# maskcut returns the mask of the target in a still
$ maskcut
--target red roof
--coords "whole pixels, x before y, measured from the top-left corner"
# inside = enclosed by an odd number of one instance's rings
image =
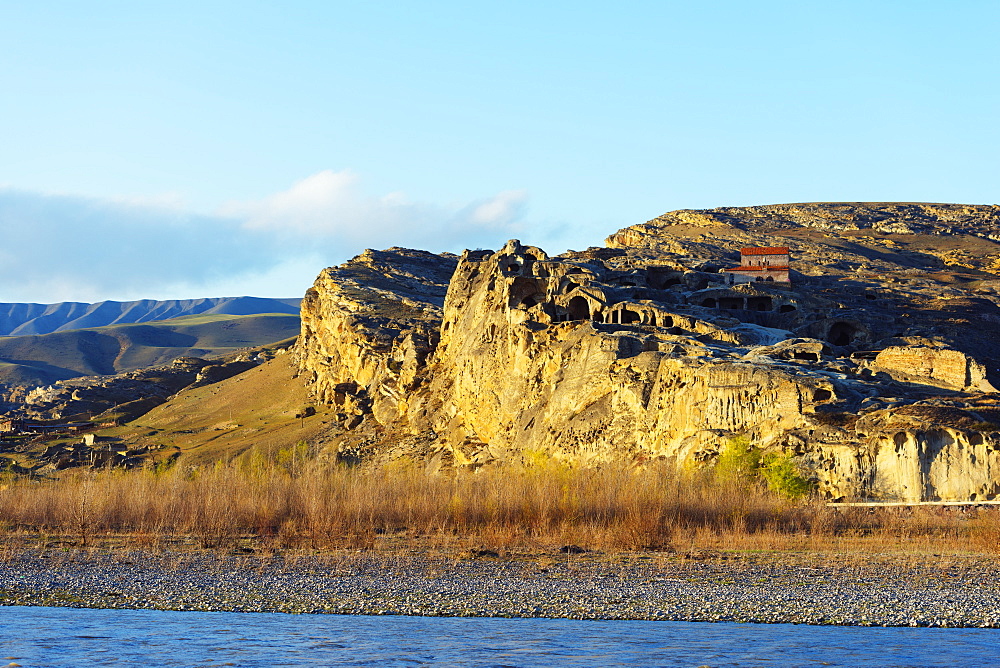
[[[790,252],[788,247],[751,247],[741,249],[741,255],[745,256],[750,255],[786,255]]]

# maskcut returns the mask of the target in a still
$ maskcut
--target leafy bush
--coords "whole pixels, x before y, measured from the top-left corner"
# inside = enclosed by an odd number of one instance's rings
[[[815,486],[812,482],[801,476],[790,456],[784,453],[770,453],[762,458],[762,465],[759,471],[771,490],[785,497],[794,499],[803,497],[810,493]]]
[[[744,436],[738,436],[728,440],[720,452],[715,465],[715,472],[721,478],[728,480],[739,478],[752,478],[756,476],[761,463],[761,452],[751,444],[748,438]]]
[[[805,496],[813,490],[814,484],[802,476],[789,455],[784,453],[769,453],[765,455],[744,436],[738,436],[728,440],[719,453],[715,466],[715,474],[723,480],[743,479],[748,481],[758,479],[762,479],[772,491],[784,497],[793,499]]]

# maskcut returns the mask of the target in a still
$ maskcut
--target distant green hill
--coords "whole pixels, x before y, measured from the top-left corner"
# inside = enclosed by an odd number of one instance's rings
[[[230,353],[242,348],[264,345],[296,336],[299,330],[299,319],[297,315],[277,313],[246,315],[194,315],[137,324],[123,324],[34,335],[0,337],[0,383],[11,385],[39,385],[79,376],[112,374],[167,363],[181,356],[205,357]]]

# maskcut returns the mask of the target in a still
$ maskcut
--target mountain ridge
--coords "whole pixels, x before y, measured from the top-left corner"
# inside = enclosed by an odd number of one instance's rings
[[[144,420],[113,432],[124,443],[151,447],[173,443],[187,457],[208,457],[200,448],[224,430],[236,431],[237,440],[211,447],[213,457],[257,446],[242,438],[310,419],[316,430],[306,438],[316,456],[355,466],[411,461],[435,468],[470,468],[543,457],[583,466],[609,461],[670,461],[683,470],[709,467],[728,449],[745,446],[787,466],[830,501],[875,500],[907,503],[1000,500],[1000,245],[1000,207],[992,205],[881,203],[819,203],[673,211],[609,235],[605,246],[555,255],[512,239],[499,249],[466,251],[460,256],[400,248],[366,251],[340,266],[323,269],[301,303],[301,330],[282,368],[264,384],[245,375],[212,395],[219,403],[208,423],[231,425],[194,440],[189,435],[205,429],[201,394],[166,402],[163,411],[174,416],[153,433]],[[790,280],[736,282],[728,271],[753,247],[790,247]],[[258,422],[257,407],[223,395],[236,390],[246,396],[279,395],[292,408],[308,396],[309,405]]]
[[[38,335],[71,330],[166,320],[191,315],[251,315],[281,313],[298,316],[298,298],[266,298],[242,296],[237,297],[202,298],[181,300],[165,300],[105,301],[93,303],[77,302],[62,302],[50,304],[22,303],[0,303],[0,336]]]
[[[239,315],[202,313],[159,321],[117,324],[100,327],[58,331],[45,334],[0,337],[0,385],[44,385],[80,376],[110,375],[167,363],[179,357],[191,356],[202,357],[231,353],[240,349],[264,345],[296,336],[299,329],[298,315],[284,313]]]

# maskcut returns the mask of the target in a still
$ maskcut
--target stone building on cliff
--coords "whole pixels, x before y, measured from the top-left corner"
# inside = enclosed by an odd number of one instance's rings
[[[723,270],[727,275],[727,283],[732,284],[762,282],[776,282],[789,283],[789,247],[750,247],[741,249],[741,266]]]

